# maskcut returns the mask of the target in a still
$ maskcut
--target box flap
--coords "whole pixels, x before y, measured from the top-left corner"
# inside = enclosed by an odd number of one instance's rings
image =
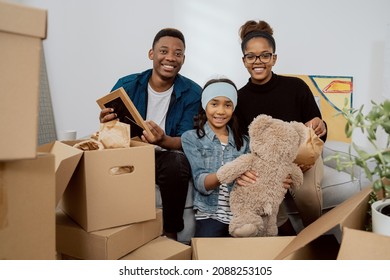
[[[47,152],[55,155],[55,161],[56,183],[56,206],[59,202],[79,162],[83,153],[81,149],[74,148],[59,141],[55,141],[38,147],[38,152]]]
[[[238,238],[193,238],[191,242],[193,253],[193,259],[202,260],[239,260],[237,259],[246,260],[268,260],[272,259],[280,253],[296,236],[291,236],[289,237],[260,237]]]
[[[317,220],[302,230],[284,249],[281,253],[277,255],[276,259],[284,259],[293,253],[301,249],[314,240],[338,225],[341,229],[345,226],[356,229],[363,229],[366,217],[365,212],[367,212],[369,195],[372,190],[372,187],[366,187],[360,192],[356,194],[333,209],[322,216]]]
[[[175,241],[164,236],[155,239],[151,241],[129,254],[120,259],[123,260],[191,260],[191,247],[182,243]]]
[[[43,39],[46,38],[47,28],[47,11],[41,9],[30,7],[24,6],[24,5],[6,2],[0,2],[0,31],[41,38]]]
[[[343,230],[343,236],[340,249],[337,258],[339,260],[390,260],[390,237],[369,232],[358,230],[352,229],[345,227]]]

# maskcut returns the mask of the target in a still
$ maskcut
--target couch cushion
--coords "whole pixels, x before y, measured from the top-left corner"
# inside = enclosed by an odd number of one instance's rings
[[[355,194],[361,190],[360,180],[354,177],[352,178],[350,174],[345,172],[339,172],[336,170],[327,166],[324,166],[324,176],[321,185],[322,185],[323,199],[323,209],[327,209],[332,208],[336,206]]]

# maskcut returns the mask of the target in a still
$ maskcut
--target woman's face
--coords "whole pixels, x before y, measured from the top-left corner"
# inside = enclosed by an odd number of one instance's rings
[[[256,84],[264,84],[270,80],[272,76],[272,67],[276,64],[277,57],[267,39],[260,37],[256,37],[249,40],[246,45],[243,60],[244,65],[248,71],[251,77],[251,81]]]

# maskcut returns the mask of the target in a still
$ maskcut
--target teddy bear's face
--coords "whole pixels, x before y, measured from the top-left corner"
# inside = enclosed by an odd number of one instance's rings
[[[295,159],[300,143],[300,136],[291,123],[285,122],[278,119],[274,119],[266,115],[260,115],[253,120],[249,127],[250,148],[252,153],[254,153],[258,156],[267,160],[273,159],[279,161],[292,161]]]

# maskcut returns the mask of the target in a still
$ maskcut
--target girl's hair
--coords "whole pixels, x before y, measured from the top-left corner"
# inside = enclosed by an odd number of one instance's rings
[[[233,138],[234,138],[237,150],[240,150],[243,145],[244,140],[243,139],[243,135],[240,129],[239,130],[238,120],[236,115],[234,111],[232,117],[228,123],[228,124],[231,129],[233,133]],[[197,136],[202,139],[205,135],[205,133],[204,126],[207,121],[207,118],[205,110],[200,105],[199,113],[195,116],[194,121],[194,126],[196,130]],[[232,85],[237,89],[236,85],[229,79],[225,78],[215,78],[217,79],[212,79],[207,82],[204,86],[202,92],[206,89],[205,88],[211,84],[219,82],[223,82],[228,83]]]
[[[247,42],[251,39],[257,37],[261,37],[266,38],[275,53],[276,48],[275,39],[274,41],[273,34],[273,30],[270,25],[266,22],[261,20],[257,22],[253,20],[249,20],[240,27],[239,31],[239,35],[242,42],[241,45],[242,51],[244,52]]]

